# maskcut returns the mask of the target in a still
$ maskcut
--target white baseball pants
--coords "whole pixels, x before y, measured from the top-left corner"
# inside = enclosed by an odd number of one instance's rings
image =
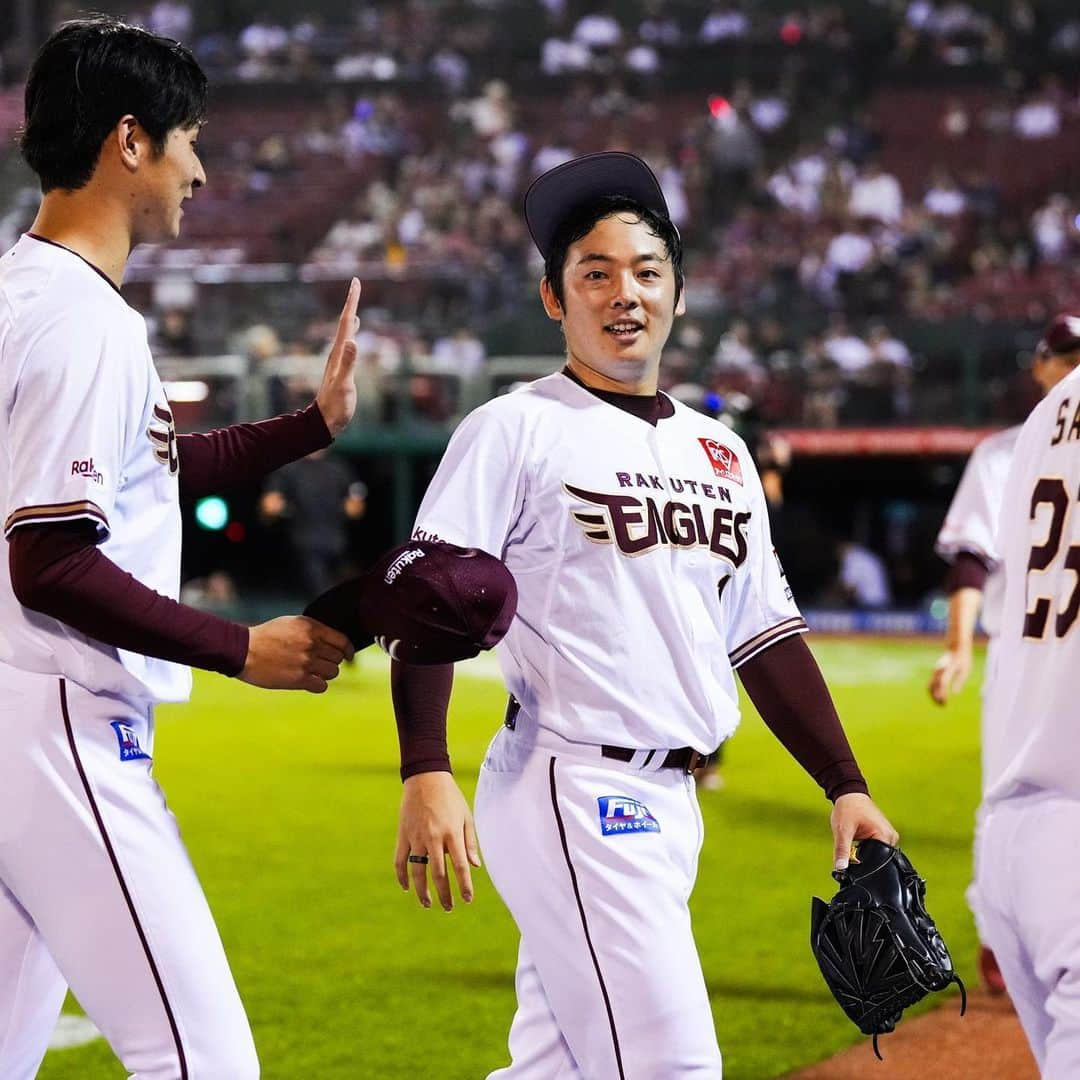
[[[1010,996],[1045,1080],[1074,1080],[1080,1076],[1080,859],[1076,859],[1076,839],[1080,832],[1080,802],[1048,793],[1013,798],[994,805],[983,815],[978,856],[978,888],[983,929],[1001,969]]]
[[[67,680],[22,672],[0,664],[0,1076],[5,1080],[32,1080],[42,1060],[68,985],[135,1080],[253,1080],[260,1073],[252,1036],[209,908],[162,792],[151,776],[152,716],[148,706],[92,694]]]
[[[476,792],[476,822],[488,873],[522,932],[516,980],[518,1008],[508,1037],[512,1064],[491,1074],[490,1080],[718,1080],[723,1072],[710,1004],[693,937],[688,906],[704,831],[692,777],[676,769],[644,769],[601,758],[598,747],[570,743],[535,727],[520,713],[517,731],[501,730],[488,752]]]

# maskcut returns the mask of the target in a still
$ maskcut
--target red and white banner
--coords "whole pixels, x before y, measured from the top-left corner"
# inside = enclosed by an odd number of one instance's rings
[[[824,456],[886,455],[891,456],[969,454],[980,441],[1000,429],[991,427],[969,428],[954,426],[930,427],[815,429],[774,429],[769,433],[788,441],[794,454]]]

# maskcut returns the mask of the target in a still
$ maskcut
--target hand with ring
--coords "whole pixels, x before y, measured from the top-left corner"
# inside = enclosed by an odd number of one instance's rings
[[[442,907],[449,912],[454,906],[450,870],[451,864],[463,899],[467,904],[474,898],[470,867],[480,867],[479,849],[469,806],[451,774],[443,770],[409,776],[404,784],[397,847],[394,860],[397,879],[402,888],[408,892],[411,880],[420,904],[426,908],[432,905],[430,886],[433,883]]]

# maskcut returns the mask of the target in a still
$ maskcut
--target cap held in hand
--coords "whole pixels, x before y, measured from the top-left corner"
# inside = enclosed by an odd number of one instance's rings
[[[419,665],[450,663],[476,656],[481,650],[493,648],[506,633],[516,612],[517,590],[513,577],[500,560],[482,551],[431,541],[412,541],[383,554],[368,571],[329,590],[308,605],[303,614],[347,635],[357,652],[376,642],[396,660]]]

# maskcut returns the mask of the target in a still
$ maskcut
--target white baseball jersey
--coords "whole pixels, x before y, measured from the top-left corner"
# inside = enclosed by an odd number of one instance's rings
[[[1005,487],[997,543],[1005,573],[1004,604],[993,695],[988,703],[987,756],[993,777],[986,799],[988,805],[1035,788],[1080,800],[1080,744],[1076,730],[1076,703],[1080,654],[1080,510],[1076,505],[1080,491],[1080,370],[1061,381],[1035,409],[1022,427]]]
[[[176,600],[179,593],[181,525],[177,482],[178,464],[172,415],[151,358],[144,322],[106,278],[72,251],[26,235],[0,261],[0,493],[5,539],[21,524],[91,519],[103,537],[101,552],[148,587]],[[107,646],[50,617],[25,609],[15,598],[8,573],[0,574],[0,662],[25,671],[64,676],[88,689],[153,701],[183,701],[189,696],[191,679],[188,667]]]
[[[991,568],[984,587],[981,618],[984,629],[991,637],[998,633],[1003,592],[1003,577],[998,567],[998,553],[996,545],[996,529],[1006,477],[1021,427],[1017,425],[985,438],[976,446],[968,461],[936,541],[935,550],[945,560],[951,562],[963,551],[976,555]]]
[[[414,536],[480,548],[505,560],[520,591],[517,615],[498,652],[508,689],[537,724],[573,741],[638,748],[693,747],[707,753],[732,733],[739,720],[733,669],[775,642],[806,629],[773,549],[764,494],[747,446],[726,426],[679,404],[655,426],[604,401],[559,372],[483,405],[459,425],[418,512]]]

